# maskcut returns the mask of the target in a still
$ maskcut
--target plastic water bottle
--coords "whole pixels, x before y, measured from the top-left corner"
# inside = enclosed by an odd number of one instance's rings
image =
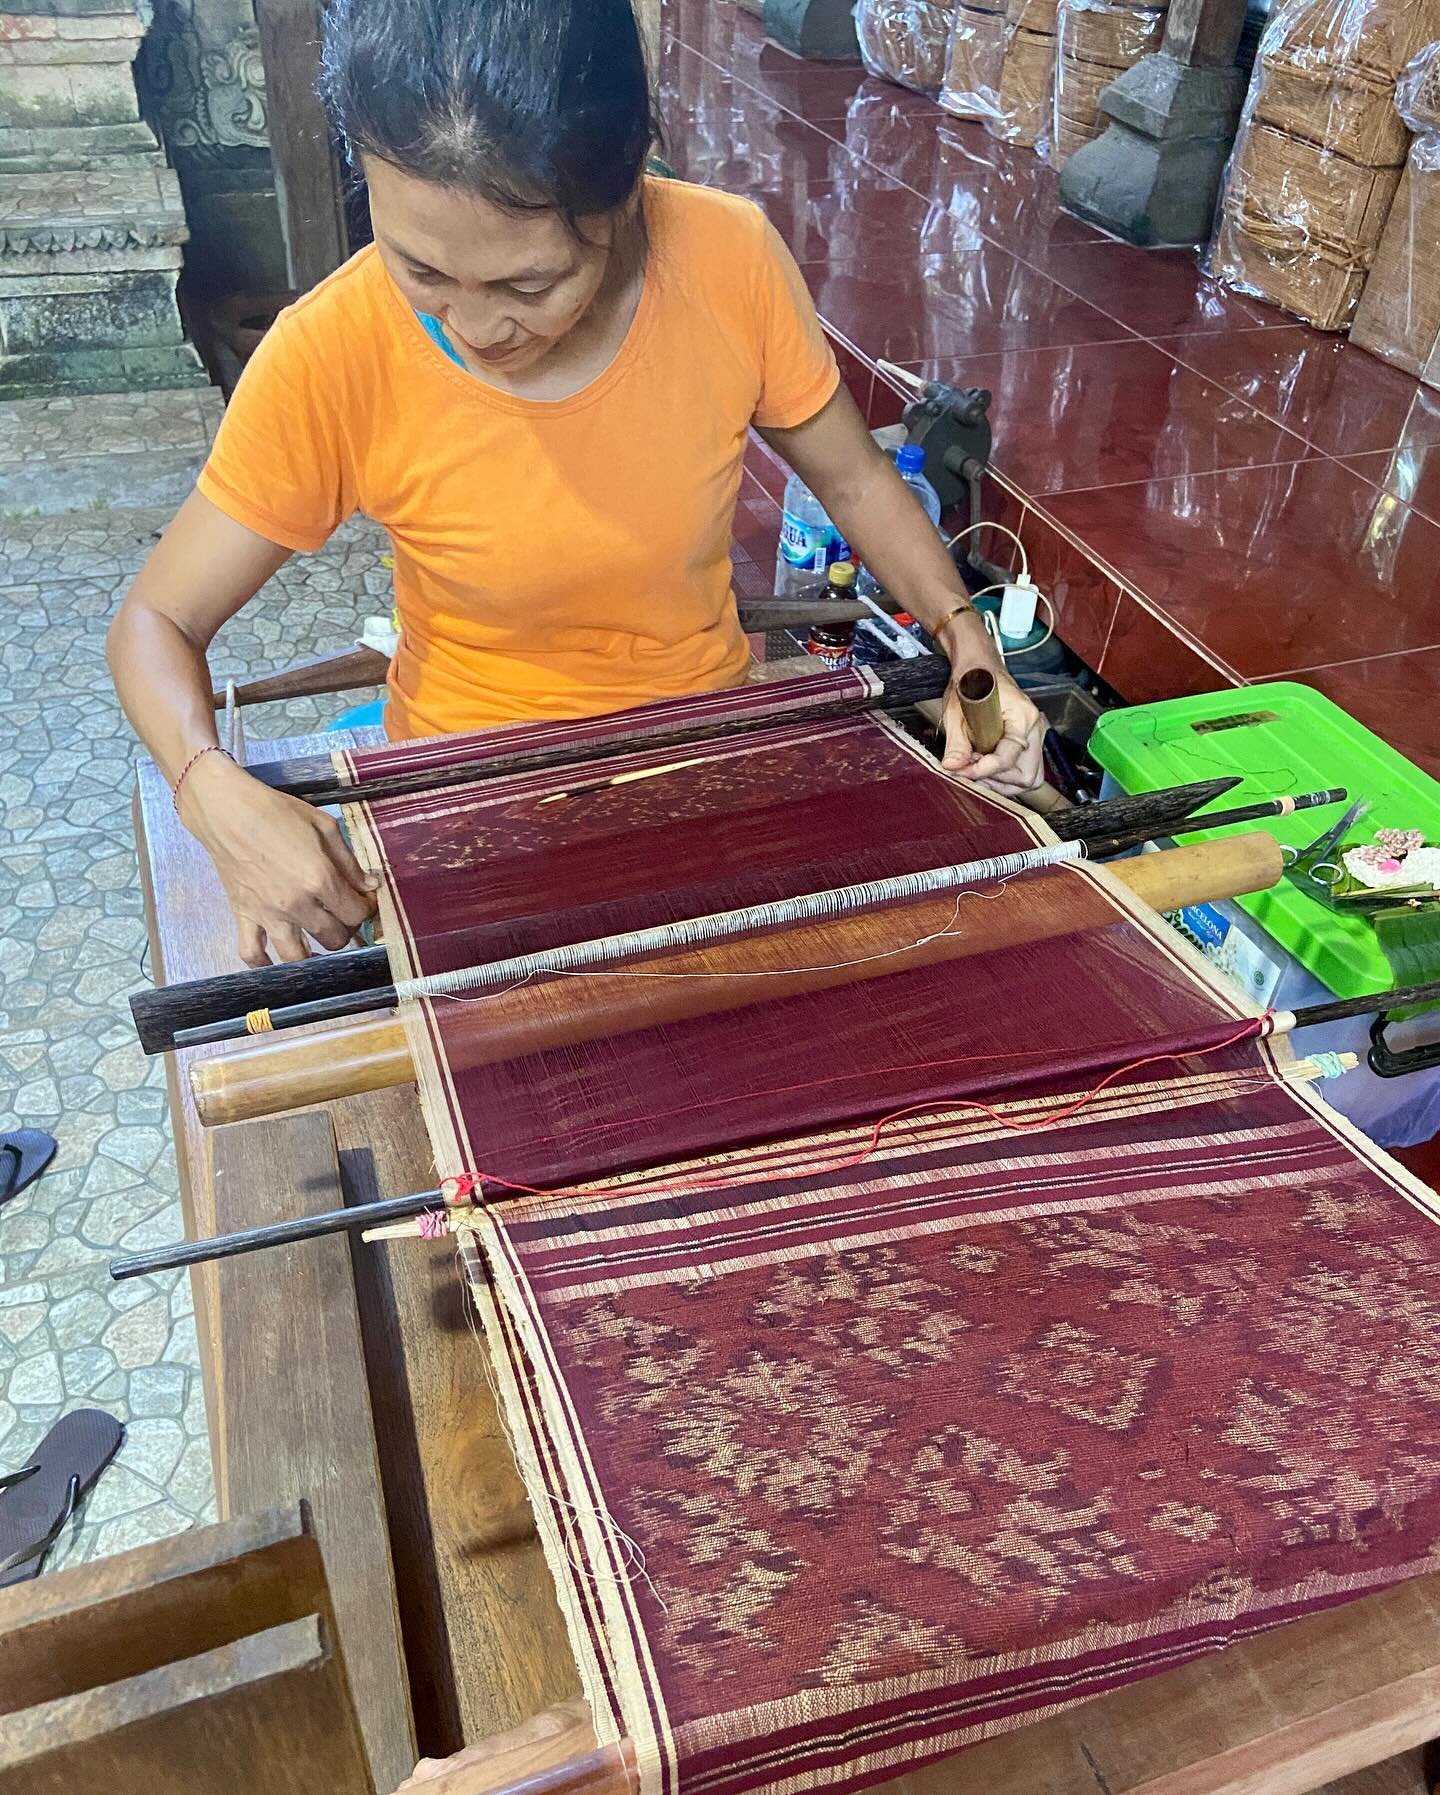
[[[781,532],[777,554],[775,581],[776,595],[789,597],[810,590],[818,580],[823,580],[832,564],[850,559],[849,547],[818,501],[798,475],[791,473],[785,489]]]
[[[892,457],[904,483],[915,494],[938,533],[940,526],[941,504],[938,495],[924,473],[924,451],[922,445],[906,443],[893,452]],[[857,591],[862,597],[874,598],[882,589],[868,569],[861,568],[857,582]]]

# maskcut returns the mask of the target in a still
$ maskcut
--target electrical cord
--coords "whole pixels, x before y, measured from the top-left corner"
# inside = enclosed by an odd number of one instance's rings
[[[1018,534],[1007,526],[991,520],[980,520],[961,529],[947,540],[947,551],[952,551],[957,543],[967,536],[984,529],[994,530],[1008,537],[1015,545],[1021,557],[1021,573],[1028,579],[1029,575],[1028,556],[1022,541]],[[986,591],[993,590],[993,587],[986,587]]]

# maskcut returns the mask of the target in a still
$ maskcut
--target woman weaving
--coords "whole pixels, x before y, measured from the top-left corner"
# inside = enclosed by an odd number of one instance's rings
[[[110,631],[110,661],[126,713],[175,788],[178,813],[213,858],[236,915],[241,957],[252,966],[345,944],[374,906],[370,885],[330,818],[253,780],[218,749],[205,651],[214,635],[295,552],[315,551],[357,509],[384,524],[393,541],[401,641],[390,672],[385,727],[393,740],[525,720],[583,717],[741,682],[748,656],[730,588],[729,547],[748,428],[753,425],[807,484],[894,597],[933,631],[958,671],[989,663],[1001,678],[1005,738],[992,754],[972,753],[956,703],[947,710],[945,766],[1013,792],[1039,784],[1042,722],[1004,673],[937,534],[871,438],[844,387],[793,258],[753,204],[643,173],[656,128],[639,34],[628,0],[336,0],[326,11],[324,93],[368,180],[375,241],[280,316],[243,375],[196,488],[137,577]]]

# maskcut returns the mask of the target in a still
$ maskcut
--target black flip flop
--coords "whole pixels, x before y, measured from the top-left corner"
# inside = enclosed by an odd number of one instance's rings
[[[0,1134],[0,1204],[17,1195],[37,1179],[47,1167],[57,1151],[57,1143],[54,1137],[40,1130],[23,1129]]]
[[[126,1430],[112,1415],[97,1409],[80,1409],[62,1417],[39,1444],[26,1467],[0,1476],[0,1589],[38,1576],[51,1549],[123,1442]]]

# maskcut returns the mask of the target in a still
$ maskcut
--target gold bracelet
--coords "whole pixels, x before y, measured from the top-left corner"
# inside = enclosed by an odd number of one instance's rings
[[[932,639],[938,641],[943,632],[956,617],[967,612],[976,617],[980,615],[974,604],[967,599],[953,607],[942,619],[939,624],[929,631]]]

